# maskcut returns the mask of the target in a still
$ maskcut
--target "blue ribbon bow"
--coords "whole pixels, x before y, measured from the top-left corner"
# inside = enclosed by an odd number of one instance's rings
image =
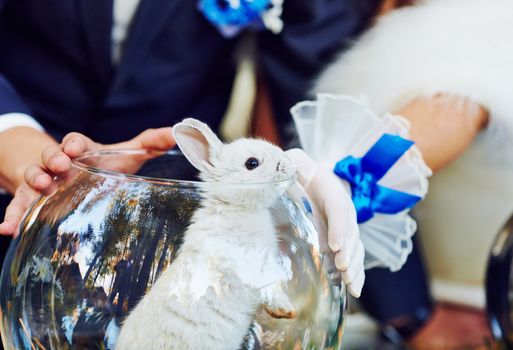
[[[400,158],[414,143],[399,136],[384,134],[369,150],[362,158],[356,158],[349,156],[335,164],[334,172],[337,176],[349,182],[352,190],[352,197],[356,210],[358,223],[362,223],[371,219],[375,213],[394,214],[413,207],[417,202],[421,200],[421,197],[392,189],[378,185],[378,182]]]
[[[199,0],[198,7],[200,10],[210,22],[219,28],[226,31],[227,36],[231,36],[233,35],[229,29],[231,27],[234,34],[238,30],[254,24],[262,26],[261,21],[261,17],[262,13],[269,9],[271,5],[270,0],[239,0],[237,3],[229,0]]]

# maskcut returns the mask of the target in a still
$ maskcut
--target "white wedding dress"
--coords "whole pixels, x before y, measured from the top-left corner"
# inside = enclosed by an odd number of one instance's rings
[[[490,113],[490,123],[464,155],[430,179],[430,190],[425,200],[415,208],[415,216],[419,223],[419,230],[428,259],[430,270],[435,279],[478,285],[482,284],[489,250],[496,233],[513,213],[513,0],[426,0],[416,6],[399,9],[384,17],[345,53],[323,72],[315,87],[315,93],[357,95],[365,94],[371,107],[378,116],[397,111],[414,97],[442,93],[449,93],[464,96],[486,107]],[[324,126],[326,135],[347,135],[346,131],[355,127],[336,123]],[[304,137],[303,143],[308,146],[309,140]]]

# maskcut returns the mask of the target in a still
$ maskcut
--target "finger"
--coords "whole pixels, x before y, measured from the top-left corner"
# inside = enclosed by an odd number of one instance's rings
[[[354,261],[359,261],[364,259],[364,252],[363,245],[359,238],[359,233],[355,233],[352,240],[347,240],[346,242],[339,251],[335,253],[335,264],[338,269],[343,272],[348,271],[350,267],[354,264]]]
[[[330,247],[333,252],[336,252],[342,249],[347,250],[351,249],[356,247],[359,236],[359,228],[357,224],[349,217],[343,212],[340,212],[338,217],[334,217],[332,216],[328,217],[328,242]]]
[[[350,238],[354,235],[355,231],[350,219],[347,214],[346,210],[337,204],[331,204],[328,201],[326,204],[328,232],[328,243],[330,248],[333,252],[337,252],[347,245]],[[332,206],[338,206],[335,208]]]
[[[7,208],[4,221],[0,226],[0,234],[5,235],[17,235],[16,231],[18,227],[20,221],[24,213],[34,200],[38,196],[36,192],[32,190],[26,184],[20,186],[16,192],[15,196]]]
[[[26,183],[35,190],[42,191],[48,187],[51,183],[52,177],[39,166],[35,165],[30,165],[26,170],[24,176]]]
[[[120,143],[112,146],[112,148],[142,148],[158,150],[167,150],[175,146],[176,143],[172,134],[172,127],[163,127],[165,128],[152,129],[148,129],[143,132],[131,140],[126,142]]]
[[[361,294],[365,280],[365,272],[366,271],[362,270],[361,271],[354,281],[347,285],[349,291],[355,298],[359,298]]]
[[[69,157],[61,149],[59,145],[53,145],[48,147],[43,151],[41,160],[44,167],[54,174],[64,173],[64,172],[68,171],[71,165],[71,161]]]
[[[350,195],[344,186],[339,180],[334,178],[330,172],[323,182],[324,187],[323,190],[324,208],[328,222],[329,233],[328,238],[328,243],[333,252],[337,252],[345,245],[346,249],[354,247],[357,239],[359,238],[359,230],[357,222],[355,209]]]
[[[65,154],[72,158],[76,157],[87,151],[98,149],[100,145],[96,143],[89,138],[79,133],[74,132],[68,134],[63,138],[61,146]]]
[[[341,222],[339,217],[332,221],[330,217],[328,233],[328,237],[330,249],[336,254],[336,266],[342,271],[347,270],[360,242],[358,225],[351,223],[351,220],[342,220]]]
[[[5,218],[3,222],[0,225],[0,235],[4,235],[9,236],[13,235],[17,224],[17,221],[13,218]]]
[[[360,243],[357,248],[350,261],[349,260],[349,265],[347,269],[343,274],[344,281],[346,281],[346,283],[350,283],[356,279],[360,271],[364,269],[364,260],[365,254],[363,246],[364,245]]]
[[[349,262],[347,261],[346,256],[342,251],[339,251],[335,253],[335,265],[337,269],[343,272],[346,272],[349,266]]]

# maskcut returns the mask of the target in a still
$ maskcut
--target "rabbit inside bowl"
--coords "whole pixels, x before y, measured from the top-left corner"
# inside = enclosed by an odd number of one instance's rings
[[[296,318],[296,311],[281,287],[284,272],[280,266],[278,240],[270,209],[273,203],[286,189],[295,175],[294,165],[280,148],[261,140],[242,139],[229,144],[223,144],[207,125],[193,119],[187,119],[174,126],[173,132],[177,143],[186,157],[200,172],[201,179],[214,185],[206,190],[200,207],[194,214],[187,230],[175,262],[165,271],[124,321],[116,345],[117,349],[238,349],[249,329],[255,312],[261,304],[273,318]]]

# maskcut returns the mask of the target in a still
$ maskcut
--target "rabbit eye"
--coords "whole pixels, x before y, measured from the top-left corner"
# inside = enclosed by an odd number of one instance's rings
[[[252,157],[248,159],[247,158],[245,165],[248,170],[252,170],[258,167],[259,166],[259,162],[257,158]]]

